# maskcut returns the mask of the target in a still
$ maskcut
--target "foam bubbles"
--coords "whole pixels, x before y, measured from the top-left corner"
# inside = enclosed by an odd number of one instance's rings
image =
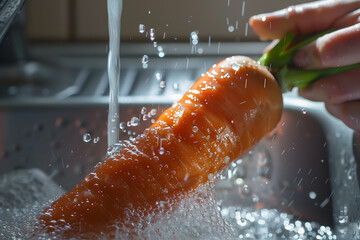
[[[19,170],[5,175],[0,178],[0,239],[28,239],[27,236],[32,230],[36,222],[36,218],[43,209],[50,204],[51,201],[64,193],[63,190],[41,171],[37,169],[28,169],[26,170]]]
[[[116,239],[127,239],[130,235],[132,239],[180,239],[228,239],[236,239],[233,230],[230,226],[221,216],[216,204],[213,191],[209,191],[210,183],[200,187],[195,191],[185,197],[178,203],[173,200],[158,202],[156,212],[149,215],[142,215],[140,222],[135,224],[127,222],[124,224],[117,225]],[[131,229],[124,227],[130,225],[134,225]],[[139,214],[136,210],[130,214]]]

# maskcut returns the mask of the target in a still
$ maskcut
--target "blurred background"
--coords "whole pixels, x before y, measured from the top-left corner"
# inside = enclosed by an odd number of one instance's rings
[[[159,42],[188,42],[191,31],[198,31],[200,41],[208,41],[210,36],[212,41],[253,41],[258,39],[251,29],[246,27],[249,17],[255,14],[272,11],[292,5],[311,1],[299,0],[197,0],[192,1],[158,0],[124,0],[122,16],[122,41],[129,42],[142,42],[147,41],[145,34],[139,34],[139,25],[143,24],[147,32],[151,27],[155,29],[156,36]],[[30,41],[107,41],[108,36],[106,0],[31,0],[26,3],[26,35]]]

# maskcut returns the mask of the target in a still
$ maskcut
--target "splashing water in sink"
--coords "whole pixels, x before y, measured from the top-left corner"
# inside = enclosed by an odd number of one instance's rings
[[[92,236],[92,239],[136,239],[152,239],[156,240],[175,239],[211,239],[215,240],[256,239],[268,239],[272,240],[283,239],[337,239],[330,228],[313,222],[301,222],[291,215],[285,213],[281,213],[274,209],[257,209],[238,205],[226,206],[216,199],[215,193],[214,180],[210,180],[207,184],[201,185],[195,190],[186,195],[181,202],[173,201],[159,202],[155,207],[158,213],[145,214],[135,209],[119,224],[115,224],[115,231],[109,235]],[[57,239],[57,233],[45,234],[39,234],[35,236],[29,236],[39,213],[59,195],[63,192],[50,178],[40,171],[32,169],[19,171],[4,176],[0,181],[0,239]],[[135,223],[131,221],[132,216],[140,217],[140,221]],[[219,181],[226,181],[230,179],[223,179]]]

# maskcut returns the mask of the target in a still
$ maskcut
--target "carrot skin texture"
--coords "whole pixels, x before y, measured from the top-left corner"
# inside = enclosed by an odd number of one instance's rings
[[[282,108],[282,98],[281,91],[272,75],[265,69],[249,58],[240,56],[236,56],[225,59],[208,70],[183,97],[180,101],[165,111],[153,125],[132,141],[124,141],[123,146],[119,152],[98,165],[93,172],[87,175],[83,181],[72,190],[61,197],[40,215],[39,220],[46,232],[60,227],[65,238],[85,233],[105,233],[113,230],[110,226],[115,223],[121,223],[131,209],[140,209],[144,212],[150,212],[156,208],[157,202],[180,198],[185,193],[208,181],[209,174],[216,174],[233,161],[245,153],[273,129],[280,119]]]

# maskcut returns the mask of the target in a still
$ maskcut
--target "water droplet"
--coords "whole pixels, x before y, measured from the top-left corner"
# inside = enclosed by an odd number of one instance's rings
[[[250,185],[244,184],[241,190],[243,191],[241,192],[245,195],[247,195],[251,194],[251,190],[249,186]]]
[[[100,139],[100,137],[95,137],[93,140],[94,143],[97,143]]]
[[[317,196],[318,195],[314,192],[312,191],[310,192],[309,193],[309,198],[314,200]]]
[[[145,25],[143,24],[139,24],[139,31],[141,34],[145,32]]]
[[[252,198],[252,202],[257,203],[255,202],[259,202],[259,197],[257,195],[253,195]]]
[[[245,227],[247,224],[247,220],[245,218],[241,218],[236,221],[239,226],[241,227]]]
[[[162,58],[166,55],[165,54],[164,50],[162,46],[158,46],[157,48],[158,52],[158,56],[161,58]]]
[[[151,123],[155,123],[155,119],[151,119]]]
[[[147,64],[149,60],[149,59],[148,55],[143,55],[141,62],[142,60],[142,64]]]
[[[138,126],[140,122],[139,118],[136,117],[132,117],[130,121],[131,126]]]
[[[162,76],[163,75],[159,72],[157,72],[156,71],[155,76],[157,80],[161,80]]]
[[[156,41],[154,41],[153,44],[154,47],[156,48],[158,45]]]
[[[199,43],[198,32],[199,31],[193,31],[192,33],[191,31],[190,38],[191,44],[195,46],[196,45]]]
[[[245,1],[243,1],[242,6],[242,16],[244,16],[245,10]]]
[[[192,129],[192,131],[195,133],[199,131],[197,130],[199,130],[197,126],[193,126]]]
[[[119,125],[120,129],[123,129],[121,130],[125,129],[125,123],[123,122],[122,121]]]
[[[141,112],[142,115],[146,114],[147,109],[145,108],[147,107],[142,107]]]
[[[163,52],[159,52],[158,55],[161,59],[162,58],[165,56],[165,53]]]
[[[228,29],[229,32],[234,32],[234,26],[229,26]]]
[[[153,41],[155,40],[155,30],[156,29],[152,28],[150,30],[150,40]]]
[[[242,65],[236,62],[235,62],[233,63],[232,64],[232,69],[236,71],[238,71],[240,68],[241,66]]]
[[[306,115],[307,114],[307,110],[304,108],[301,109],[302,114]]]
[[[352,180],[353,179],[352,170],[353,169],[351,169],[347,171],[347,176],[348,180]]]
[[[160,147],[159,150],[159,154],[162,155],[163,155],[165,151],[163,147]]]
[[[166,87],[166,83],[163,79],[162,82],[161,80],[159,85],[161,89],[164,89]]]
[[[179,85],[176,81],[173,85],[173,89],[176,91],[180,90],[179,89]]]
[[[245,31],[244,35],[247,36],[248,34],[248,26],[249,26],[248,22],[246,22],[245,27]]]
[[[157,114],[157,109],[151,109],[150,113],[152,117],[153,116]]]
[[[92,138],[90,133],[85,133],[83,136],[83,141],[86,142],[90,142]]]

